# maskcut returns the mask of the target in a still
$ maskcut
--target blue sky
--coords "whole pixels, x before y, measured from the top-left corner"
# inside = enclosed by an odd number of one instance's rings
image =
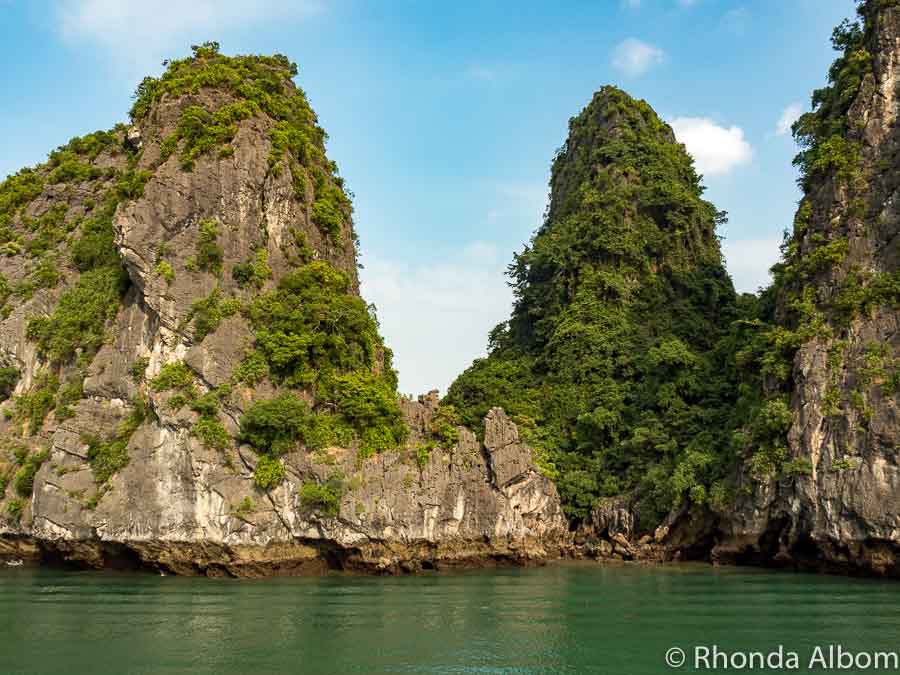
[[[596,0],[592,2],[426,2],[422,1],[236,0],[0,0],[0,92],[1,176],[43,160],[49,150],[73,137],[126,120],[132,90],[144,74],[159,74],[162,58],[184,56],[192,43],[215,38],[226,53],[285,53],[300,65],[299,79],[330,136],[329,151],[355,194],[356,224],[362,242],[364,295],[378,306],[383,332],[395,352],[402,390],[413,393],[442,388],[484,350],[487,331],[508,315],[510,296],[503,274],[506,265],[540,223],[552,153],[565,141],[567,123],[603,84],[613,83],[648,101],[676,130],[704,173],[710,200],[730,214],[724,245],[729,268],[739,290],[754,290],[764,282],[798,198],[791,159],[797,150],[784,124],[807,107],[811,90],[822,85],[833,54],[828,40],[833,26],[854,12],[853,0]]]

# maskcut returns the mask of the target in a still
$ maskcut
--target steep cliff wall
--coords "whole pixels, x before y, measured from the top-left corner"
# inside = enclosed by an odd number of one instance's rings
[[[900,295],[900,213],[898,209],[900,129],[897,118],[900,57],[900,9],[895,2],[873,1],[860,4],[860,22],[843,24],[835,31],[834,44],[841,54],[829,73],[829,85],[813,94],[813,110],[795,124],[795,135],[803,148],[797,159],[804,194],[769,296],[775,300],[767,390],[772,401],[780,397],[789,403],[783,420],[787,439],[766,457],[761,452],[744,464],[734,510],[723,514],[723,534],[713,553],[719,559],[900,575],[900,418],[898,414],[898,299]]]
[[[523,560],[552,554],[567,531],[555,487],[534,468],[530,449],[518,443],[515,427],[499,409],[488,415],[484,444],[432,400],[399,400],[390,355],[358,290],[351,206],[335,166],[325,155],[325,135],[293,78],[297,69],[283,57],[224,57],[208,43],[139,86],[130,126],[76,140],[52,154],[48,164],[20,173],[0,186],[2,319],[0,323],[0,437],[0,556],[56,557],[87,566],[122,564],[194,573],[247,575],[335,567],[389,571],[498,559]]]

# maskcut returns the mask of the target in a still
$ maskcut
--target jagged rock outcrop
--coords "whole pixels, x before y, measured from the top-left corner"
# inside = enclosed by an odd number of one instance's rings
[[[324,133],[291,78],[297,70],[282,57],[222,57],[213,44],[197,47],[192,58],[172,63],[163,78],[143,81],[129,126],[79,139],[53,154],[48,164],[15,176],[0,188],[1,257],[0,390],[6,387],[0,431],[0,558],[56,559],[91,567],[119,565],[201,574],[261,575],[333,568],[386,572],[501,561],[524,562],[557,556],[568,532],[555,487],[536,468],[513,423],[495,409],[486,422],[486,444],[441,412],[434,396],[398,403],[389,354],[358,296],[355,239],[343,183],[324,153]],[[252,444],[241,431],[249,410],[260,410]],[[441,438],[435,438],[436,417],[441,416]]]
[[[814,110],[800,120],[794,131],[805,150],[798,157],[804,192],[784,261],[776,271],[776,320],[780,328],[799,336],[789,388],[790,414],[786,458],[792,470],[789,475],[761,477],[745,466],[736,508],[725,515],[722,535],[713,552],[715,559],[900,576],[900,400],[898,396],[898,349],[900,342],[898,263],[900,259],[900,186],[898,100],[898,67],[900,63],[900,8],[893,2],[870,1],[860,4],[861,25],[843,24],[835,33],[835,47],[843,52],[831,70],[829,86],[814,93]]]
[[[33,510],[21,529],[6,529],[7,546],[0,556],[60,559],[85,566],[140,566],[187,574],[252,576],[340,569],[385,573],[499,562],[528,563],[558,556],[566,540],[566,525],[553,484],[534,469],[528,446],[514,445],[495,448],[521,469],[501,484],[495,478],[498,467],[491,447],[486,450],[470,431],[461,428],[459,441],[449,449],[435,449],[424,459],[411,452],[384,453],[360,463],[352,449],[332,448],[320,456],[298,451],[284,458],[288,476],[277,488],[265,493],[254,488],[252,467],[255,457],[247,447],[238,451],[235,466],[226,465],[217,451],[204,450],[186,435],[149,425],[139,430],[131,444],[131,462],[112,479],[109,492],[92,511],[74,508],[67,494],[80,486],[91,487],[82,461],[64,450],[50,455],[61,464],[52,474],[37,479]],[[324,514],[304,502],[299,491],[309,481],[324,483],[340,474],[347,486],[334,513]],[[404,402],[416,434],[425,434],[436,409],[425,402]],[[517,428],[498,409],[486,423],[494,437],[515,437]]]

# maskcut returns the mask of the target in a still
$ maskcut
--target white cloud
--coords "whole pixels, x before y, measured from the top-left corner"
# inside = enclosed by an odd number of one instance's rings
[[[727,127],[720,126],[708,118],[680,117],[670,121],[678,141],[684,144],[694,159],[698,172],[706,176],[722,175],[729,172],[736,167],[750,162],[753,154],[752,146],[745,140],[743,130],[736,126]]]
[[[498,198],[507,206],[509,210],[515,211],[517,215],[524,214],[533,218],[535,228],[541,222],[541,218],[548,199],[548,188],[547,183],[527,182],[506,182],[497,185]]]
[[[66,40],[75,43],[84,41],[100,45],[112,53],[118,64],[128,67],[144,67],[165,57],[183,54],[190,43],[218,39],[223,32],[277,21],[281,22],[310,15],[322,9],[318,0],[157,0],[150,2],[144,0],[55,0],[55,20],[58,31]]]
[[[645,73],[655,66],[661,64],[665,58],[665,52],[659,48],[641,41],[634,38],[629,38],[618,44],[613,53],[612,66],[627,77],[636,77]]]
[[[404,393],[419,394],[438,387],[444,393],[451,382],[477,358],[485,354],[488,333],[495,325],[509,316],[513,296],[504,276],[506,259],[498,254],[495,246],[486,242],[476,241],[467,246],[461,253],[440,264],[412,264],[370,256],[364,256],[364,268],[361,272],[363,297],[377,305],[382,334],[394,352],[394,363],[399,373],[400,388]]]
[[[726,239],[722,246],[728,270],[732,277],[737,292],[756,292],[759,288],[767,286],[772,281],[768,270],[779,260],[781,239],[747,239],[730,241]]]
[[[793,123],[803,114],[803,106],[799,103],[792,103],[785,108],[776,124],[776,135],[783,136],[790,133]]]
[[[748,10],[744,7],[737,7],[726,12],[722,18],[722,22],[725,28],[736,35],[742,35],[745,33],[750,16]]]
[[[641,4],[641,0],[622,0],[622,5],[627,8],[632,9],[636,9],[640,8]]]
[[[470,243],[438,264],[416,263],[364,253],[364,268],[361,273],[363,298],[376,304],[383,334],[394,353],[402,392],[416,394],[438,387],[444,393],[450,383],[477,358],[485,354],[489,330],[509,317],[512,304],[512,293],[505,273],[514,249],[521,244],[516,236],[516,243],[504,244],[501,250],[493,243],[479,240]],[[522,181],[507,181],[494,184],[485,217],[485,229],[496,231],[523,228],[523,238],[540,225],[548,194],[546,183]]]
[[[468,70],[468,74],[471,79],[483,82],[494,83],[497,81],[498,77],[497,69],[491,66],[476,63],[471,65]]]

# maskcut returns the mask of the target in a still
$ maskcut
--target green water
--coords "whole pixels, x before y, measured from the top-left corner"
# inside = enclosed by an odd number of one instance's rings
[[[697,644],[744,651],[783,648],[801,653],[802,666],[792,672],[808,672],[805,661],[816,645],[839,644],[850,650],[900,650],[900,583],[705,567],[613,567],[567,565],[533,569],[509,569],[391,578],[337,576],[246,581],[58,571],[42,569],[0,569],[0,673],[217,673],[511,673],[592,672],[638,675],[642,673],[695,672],[690,666],[670,670],[663,661],[666,650],[676,645],[690,652]],[[832,672],[876,672],[853,669]]]

